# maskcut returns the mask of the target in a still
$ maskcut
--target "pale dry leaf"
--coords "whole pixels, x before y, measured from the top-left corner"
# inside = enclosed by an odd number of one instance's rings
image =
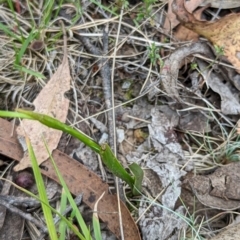
[[[199,37],[200,36],[196,33],[188,29],[181,25],[180,25],[178,26],[177,26],[175,31],[174,32],[174,38],[178,40],[179,41],[190,41],[194,42],[198,41]]]
[[[180,232],[187,228],[187,224],[186,223],[181,216],[185,215],[184,214],[184,208],[180,207],[174,211],[175,212],[167,210],[159,204],[153,204],[149,209],[149,203],[143,197],[140,202],[139,215],[142,216],[139,222],[139,227],[140,225],[143,240],[155,239],[160,240],[175,240],[179,239]]]
[[[144,168],[151,169],[155,175],[155,180],[149,181],[149,179],[145,179],[147,190],[157,186],[152,186],[152,183],[160,181],[164,191],[162,195],[158,198],[161,202],[163,206],[155,205],[151,206],[145,214],[140,219],[139,223],[143,237],[143,239],[178,239],[177,237],[180,233],[180,229],[185,228],[186,225],[182,218],[178,217],[178,214],[183,214],[183,207],[175,209],[176,202],[181,193],[181,183],[180,178],[187,173],[180,168],[184,161],[183,152],[180,145],[177,140],[176,135],[173,129],[174,123],[169,120],[165,114],[160,111],[157,107],[151,109],[152,122],[148,124],[149,134],[149,141],[144,142],[151,142],[151,146],[140,148],[130,154],[126,155],[127,160],[130,162],[135,162],[142,165]],[[142,199],[140,203],[139,214],[140,216],[147,208],[149,203],[146,203],[146,199]],[[145,154],[146,150],[153,147],[158,153],[153,156],[152,154]],[[155,192],[154,190],[149,192]]]
[[[64,93],[70,89],[70,82],[71,78],[67,56],[67,43],[66,36],[64,36],[64,52],[63,61],[44,88],[42,90],[33,102],[35,108],[35,112],[46,114],[55,118],[60,121],[65,122],[67,116],[69,104],[69,100],[64,97]],[[17,133],[20,138],[26,135],[29,137],[39,165],[46,160],[49,156],[44,144],[43,137],[46,141],[51,153],[57,146],[63,132],[56,130],[52,129],[45,126],[36,121],[26,120],[24,119],[21,124],[17,129]],[[26,150],[22,159],[18,165],[14,169],[15,171],[19,171],[26,168],[31,166],[31,161]]]

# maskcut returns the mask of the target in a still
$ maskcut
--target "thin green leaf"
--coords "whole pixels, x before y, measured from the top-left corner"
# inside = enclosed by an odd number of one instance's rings
[[[66,233],[67,225],[64,220],[61,220],[59,224],[58,230],[59,234],[59,240],[65,240],[66,238]],[[60,214],[64,214],[63,213],[65,210],[67,206],[67,197],[66,193],[63,188],[62,191],[60,205]]]
[[[41,114],[20,109],[16,110],[24,115],[17,114],[13,112],[0,111],[0,116],[7,117],[20,117],[37,120],[43,124],[49,127],[60,130],[69,134],[75,137],[91,148],[97,153],[101,156],[103,162],[112,173],[126,182],[130,187],[135,195],[139,191],[135,191],[137,188],[140,192],[141,186],[140,182],[141,178],[136,179],[131,176],[123,167],[114,155],[110,148],[107,144],[101,145],[101,146],[87,136],[81,133],[69,126],[53,118],[46,115]]]
[[[37,78],[46,79],[46,77],[40,73],[38,72],[36,72],[30,69],[28,69],[22,66],[15,64],[14,65],[14,66],[16,69],[31,75],[37,77]]]
[[[73,233],[77,236],[82,240],[86,240],[80,232],[78,231],[77,230],[68,219],[63,216],[57,211],[49,205],[48,205],[44,202],[38,197],[31,192],[21,187],[7,179],[3,178],[0,177],[0,180],[2,180],[6,181],[10,183],[15,187],[21,191],[32,197],[40,202],[50,208],[52,212],[53,212],[61,218],[61,220],[64,220]]]
[[[32,28],[36,28],[37,24],[36,24],[33,11],[32,6],[30,3],[30,0],[27,0],[26,2],[28,11],[29,11],[31,17],[30,18]]]
[[[11,111],[4,111],[0,110],[0,116],[2,117],[17,118],[28,119],[35,120],[35,119],[28,115],[24,113],[15,112]]]
[[[37,187],[39,195],[41,200],[47,204],[41,204],[44,216],[51,240],[56,240],[58,239],[55,226],[51,209],[47,206],[49,206],[49,202],[47,196],[46,191],[43,180],[37,161],[31,144],[29,139],[26,136],[26,141],[28,148],[29,155],[32,163],[32,166]]]
[[[54,167],[56,173],[61,184],[61,185],[66,193],[69,203],[70,203],[73,210],[75,214],[75,216],[82,231],[86,239],[92,239],[88,237],[90,236],[90,234],[88,229],[82,216],[70,192],[68,187],[63,178],[54,160],[52,157],[50,152],[45,141],[44,139],[44,141],[45,145],[50,157],[52,163]]]
[[[27,38],[23,41],[21,48],[17,53],[16,56],[15,64],[18,65],[20,65],[22,58],[25,52],[28,47],[30,42],[34,39],[35,39],[35,38],[37,34],[34,29],[29,33],[29,34]]]
[[[44,0],[44,4],[43,15],[42,13],[43,17],[40,25],[42,27],[47,27],[52,16],[52,14],[54,6],[55,1],[53,0],[46,0],[45,2]]]
[[[60,130],[69,134],[75,137],[91,148],[98,153],[100,151],[101,147],[100,145],[93,140],[87,136],[83,134],[69,126],[63,123],[56,119],[46,115],[20,109],[17,109],[17,112],[23,113],[27,115],[33,119],[37,120],[43,124],[49,127]]]
[[[14,33],[13,31],[8,28],[9,27],[5,25],[0,22],[0,30],[2,30],[6,35],[11,37],[15,39],[16,39],[16,40],[21,42],[21,38],[19,37],[15,34]]]
[[[101,4],[101,2],[93,0],[90,1],[99,7],[112,14],[115,16],[117,16],[117,14],[113,11],[107,7]]]

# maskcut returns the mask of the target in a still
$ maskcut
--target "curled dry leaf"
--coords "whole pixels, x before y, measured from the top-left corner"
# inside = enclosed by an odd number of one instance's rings
[[[64,97],[64,93],[70,89],[70,82],[71,78],[67,56],[67,52],[66,48],[67,42],[66,37],[64,37],[64,55],[62,63],[58,68],[49,81],[36,98],[33,102],[35,107],[35,111],[44,114],[54,117],[63,122],[67,121],[66,120],[69,104],[69,100]],[[19,139],[24,138],[25,134],[29,137],[39,165],[46,160],[49,156],[44,144],[43,138],[46,140],[48,147],[51,153],[56,148],[60,139],[62,132],[57,130],[52,129],[45,126],[36,121],[27,120],[23,120],[21,124],[17,129]],[[25,151],[24,155],[21,161],[14,169],[15,171],[19,171],[31,166],[31,161],[29,158],[27,151]]]
[[[189,13],[186,9],[184,5],[184,0],[174,0],[172,7],[173,12],[176,14],[177,18],[181,23],[184,26],[193,31],[206,38],[210,41],[215,45],[223,49],[224,54],[227,58],[233,65],[240,74],[240,37],[239,33],[240,23],[240,13],[236,13],[230,14],[214,22],[200,21],[195,18],[193,14]]]
[[[197,60],[198,65],[200,70],[201,70],[201,74],[208,85],[212,90],[220,95],[221,99],[221,112],[227,115],[232,114],[230,115],[235,115],[240,113],[240,104],[238,98],[233,93],[231,89],[231,85],[224,83],[222,79],[223,77],[218,74],[213,71],[209,71],[207,64],[200,60]]]
[[[207,56],[212,56],[211,52],[206,44],[201,43],[197,42],[190,45],[181,47],[174,51],[165,61],[164,66],[161,70],[162,80],[162,85],[168,96],[175,99],[180,102],[182,102],[178,92],[177,83],[179,68],[181,67],[181,63],[187,56],[198,53]],[[154,97],[157,93],[158,89],[154,88],[153,89],[149,94],[150,99]]]

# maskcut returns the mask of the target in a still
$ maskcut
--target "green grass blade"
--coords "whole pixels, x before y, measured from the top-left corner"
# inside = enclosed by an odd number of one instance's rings
[[[86,239],[92,239],[88,237],[91,235],[90,234],[89,230],[85,223],[84,219],[82,217],[81,213],[80,213],[76,204],[70,192],[68,187],[63,178],[53,158],[52,157],[50,152],[45,141],[44,139],[44,141],[45,145],[50,157],[52,163],[61,185],[63,188],[67,196],[69,202],[72,208],[79,225],[80,226],[82,231],[85,238]]]
[[[59,240],[64,240],[66,239],[66,235],[67,225],[64,220],[61,220],[59,224],[58,230],[59,234]],[[60,214],[64,214],[63,213],[65,210],[67,206],[67,196],[63,188],[62,191],[60,205]]]
[[[2,30],[7,36],[11,37],[16,40],[21,42],[21,38],[19,37],[15,34],[14,33],[13,31],[8,28],[9,27],[5,25],[0,22],[0,30]]]
[[[28,115],[24,113],[9,111],[4,111],[0,110],[0,117],[16,118],[28,119],[35,120],[35,119]]]
[[[40,25],[42,27],[48,27],[48,24],[52,16],[53,9],[54,7],[54,2],[56,1],[52,0],[46,0],[45,2],[44,0],[44,4],[43,15],[42,13],[43,17],[43,18]]]
[[[69,126],[53,118],[46,115],[41,114],[34,112],[18,109],[18,113],[4,111],[0,111],[0,116],[7,117],[20,117],[37,120],[43,124],[49,127],[60,130],[69,134],[75,137],[88,146],[101,156],[103,162],[110,171],[116,176],[120,178],[126,182],[130,187],[136,195],[141,189],[140,178],[136,179],[129,174],[123,167],[114,155],[110,147],[106,144],[100,145],[85,135],[81,133]],[[20,115],[20,113],[23,114],[24,115]],[[137,185],[134,184],[137,183]]]
[[[36,72],[30,69],[28,69],[22,66],[15,64],[14,65],[14,66],[16,69],[22,71],[20,72],[24,72],[33,76],[38,77],[36,78],[46,79],[46,77],[40,73],[38,72]]]
[[[50,208],[52,212],[59,216],[62,219],[60,220],[64,220],[71,231],[82,240],[86,240],[80,232],[76,230],[76,229],[68,219],[67,219],[63,216],[57,211],[49,205],[48,205],[44,202],[38,197],[31,192],[21,187],[7,179],[3,178],[0,177],[0,180],[2,180],[6,181],[10,183],[15,187],[21,191],[32,197],[40,202]]]
[[[62,6],[63,2],[63,0],[60,0],[58,3],[58,8],[57,8],[53,18],[56,19],[57,18]]]
[[[32,166],[37,187],[39,195],[41,200],[47,204],[41,204],[43,212],[47,227],[49,231],[50,239],[53,240],[58,240],[58,236],[57,235],[55,226],[51,209],[48,207],[49,203],[47,196],[46,191],[43,180],[37,161],[31,144],[29,139],[26,136],[26,141],[28,148],[29,155],[32,163]]]
[[[30,0],[27,0],[26,2],[27,8],[29,12],[30,16],[31,25],[33,29],[37,27],[36,24],[34,17],[33,11],[30,4]]]
[[[100,1],[92,0],[90,1],[93,3],[104,10],[114,15],[114,16],[118,16],[117,15],[115,12],[101,4],[101,2]]]
[[[21,65],[21,61],[24,54],[30,43],[34,38],[35,40],[35,38],[37,34],[33,32],[36,30],[33,29],[29,34],[28,36],[23,42],[20,50],[17,52],[15,62],[16,65]]]

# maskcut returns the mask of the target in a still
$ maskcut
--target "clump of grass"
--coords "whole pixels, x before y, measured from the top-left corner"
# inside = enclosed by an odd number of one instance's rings
[[[45,85],[45,80],[54,70],[53,60],[50,56],[54,56],[58,52],[59,39],[62,35],[61,31],[57,32],[51,29],[57,27],[58,21],[54,20],[59,18],[60,11],[65,3],[69,1],[60,0],[56,5],[56,2],[52,0],[48,1],[44,0],[39,2],[33,1],[27,1],[26,5],[22,5],[17,1],[15,2],[8,0],[2,2],[0,9],[1,17],[0,27],[1,35],[1,44],[2,50],[0,54],[1,62],[0,61],[1,75],[1,83],[0,87],[8,104],[14,104],[14,106],[18,106],[23,100],[26,104],[30,105],[41,87]],[[76,9],[74,16],[68,23],[71,22],[71,26],[75,24],[79,19],[81,12],[81,6],[79,1],[77,1],[70,6]],[[38,41],[42,43],[43,46],[42,51],[31,48],[31,43]]]

